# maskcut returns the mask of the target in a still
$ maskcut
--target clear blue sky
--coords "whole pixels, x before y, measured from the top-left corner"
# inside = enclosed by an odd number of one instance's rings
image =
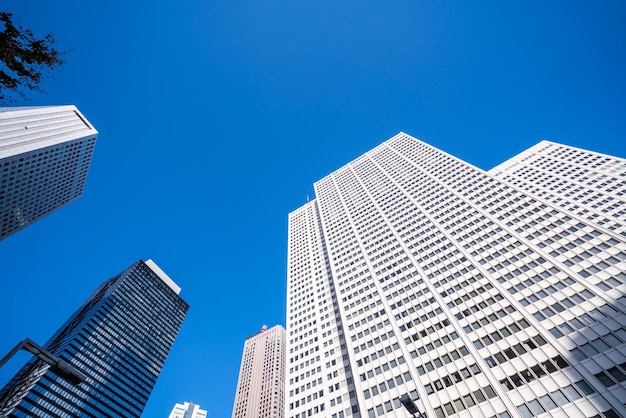
[[[84,197],[0,243],[0,313],[1,321],[0,355],[27,336],[43,344],[98,284],[139,259],[153,258],[183,289],[181,294],[192,306],[143,416],[165,418],[175,403],[191,399],[209,411],[209,417],[230,417],[244,338],[264,325],[285,324],[287,214],[304,203],[315,181],[402,130],[487,170],[544,138],[626,158],[626,4],[622,1],[341,1],[272,0],[100,1],[10,1],[3,4],[39,35],[54,31],[62,49],[73,47],[64,70],[46,84],[49,95],[33,95],[33,105],[75,104],[100,132]],[[0,384],[4,384],[27,357],[24,353],[0,370]]]

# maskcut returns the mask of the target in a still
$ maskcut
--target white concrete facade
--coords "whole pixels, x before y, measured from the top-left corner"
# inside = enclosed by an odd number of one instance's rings
[[[199,405],[197,405],[192,402],[185,402],[182,404],[177,403],[174,407],[169,416],[169,418],[207,418],[207,411],[201,409]]]
[[[289,214],[287,285],[287,371],[285,413],[287,418],[322,417],[410,417],[398,399],[407,394],[428,417],[626,417],[626,178],[626,160],[544,141],[488,172],[457,159],[402,132],[314,184],[317,198]]]
[[[262,331],[246,339],[244,346],[232,416],[232,418],[284,418],[285,361],[285,330],[280,324],[268,329],[264,326]]]
[[[46,215],[80,197],[83,192],[87,175],[98,133],[75,106],[53,106],[49,107],[0,108],[0,240],[25,227]]]

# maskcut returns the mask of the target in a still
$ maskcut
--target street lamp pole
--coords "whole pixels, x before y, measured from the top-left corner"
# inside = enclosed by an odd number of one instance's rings
[[[409,395],[405,394],[399,398],[400,403],[402,404],[407,411],[411,414],[413,418],[427,418],[426,413],[422,413],[414,402]]]
[[[0,368],[14,355],[19,351],[22,350],[28,351],[43,361],[50,366],[50,370],[57,375],[67,381],[76,386],[85,381],[86,377],[75,368],[64,361],[55,356],[51,353],[28,338],[19,343],[4,357],[0,361]]]
[[[12,408],[19,397],[23,396],[24,392],[37,378],[36,373],[47,365],[49,370],[59,377],[75,386],[77,386],[86,380],[86,376],[75,368],[51,353],[31,340],[27,338],[19,343],[4,357],[0,361],[0,368],[14,355],[20,350],[24,350],[29,352],[36,356],[40,361],[39,365],[33,364],[30,369],[23,374],[19,372],[14,379],[10,381],[11,386],[6,387],[6,390],[0,390],[0,416],[4,416]]]

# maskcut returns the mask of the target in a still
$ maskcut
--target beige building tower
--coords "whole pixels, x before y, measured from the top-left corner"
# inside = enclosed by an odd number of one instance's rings
[[[244,346],[236,394],[233,409],[232,418],[284,418],[284,401],[286,341],[286,335],[283,326],[277,325],[270,329],[263,325],[261,331],[247,338]]]

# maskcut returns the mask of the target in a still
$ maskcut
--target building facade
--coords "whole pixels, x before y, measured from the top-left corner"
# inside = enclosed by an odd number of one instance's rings
[[[232,416],[232,418],[284,418],[285,360],[285,330],[280,324],[268,329],[264,326],[260,332],[246,339],[244,346]]]
[[[87,175],[98,133],[74,105],[46,107],[0,108],[0,240],[38,220],[48,214],[80,197],[83,192]]]
[[[50,371],[49,366],[36,358],[28,362],[0,392],[0,416],[21,417],[139,417],[155,384],[188,310],[188,304],[179,297],[180,289],[152,260],[136,262],[123,272],[104,282],[51,338],[43,347],[86,376],[86,381],[77,386],[73,386]]]
[[[200,408],[200,406],[195,404],[191,401],[192,402],[184,402],[184,404],[175,404],[173,409],[168,418],[207,418],[207,411]]]
[[[626,160],[545,141],[486,172],[407,135],[402,132],[314,184],[316,198],[289,215],[288,252],[286,418],[411,417],[399,399],[406,394],[427,417],[626,417]]]

